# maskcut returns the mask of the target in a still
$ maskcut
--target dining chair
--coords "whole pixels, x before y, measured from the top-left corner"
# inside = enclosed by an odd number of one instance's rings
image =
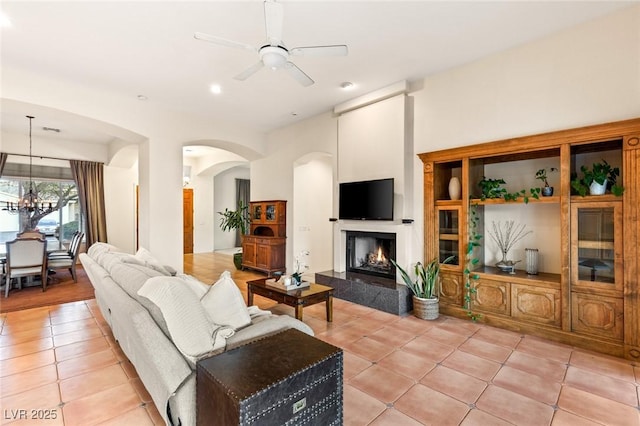
[[[48,251],[48,258],[51,259],[55,257],[59,257],[64,258],[73,256],[73,253],[76,245],[80,245],[81,242],[84,235],[81,231],[75,231],[72,236],[68,248],[63,249],[59,250],[52,250]]]
[[[68,251],[55,251],[48,254],[47,258],[48,268],[49,270],[64,269],[69,269],[74,282],[77,282],[76,268],[79,251],[84,234],[81,232],[76,232],[72,237]]]
[[[46,240],[42,240],[37,238],[22,238],[6,242],[6,265],[5,288],[5,297],[8,297],[9,290],[11,286],[11,280],[15,278],[18,280],[18,287],[22,288],[22,277],[37,276],[41,277],[43,291],[46,291],[47,279],[48,272],[47,269]]]
[[[36,230],[28,230],[18,233],[16,238],[20,239],[27,238],[38,238],[44,240],[46,239],[46,235]]]

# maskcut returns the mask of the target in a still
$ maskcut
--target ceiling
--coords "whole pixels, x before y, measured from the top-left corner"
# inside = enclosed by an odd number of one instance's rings
[[[543,2],[509,1],[486,2],[432,1],[283,1],[283,40],[288,48],[313,45],[346,44],[350,53],[343,57],[293,57],[292,61],[316,82],[304,88],[283,71],[261,70],[245,81],[234,80],[234,76],[258,61],[255,52],[216,45],[194,39],[194,32],[201,32],[260,47],[265,41],[262,1],[129,1],[41,2],[4,0],[1,6],[3,14],[12,24],[2,28],[1,65],[44,73],[56,79],[108,90],[134,99],[143,94],[148,102],[168,109],[233,123],[260,132],[266,132],[332,109],[335,105],[402,80],[417,84],[425,77],[548,35],[637,3],[609,1],[549,1]],[[59,117],[38,116],[38,128],[34,125],[34,135],[44,126],[62,129],[61,133],[47,132],[57,137],[82,138],[99,143],[111,140],[95,129],[72,129]],[[26,133],[28,124],[23,115],[4,107],[0,117],[3,130]],[[222,92],[216,96],[209,91],[210,84],[220,84]],[[355,85],[349,92],[341,89],[340,84],[347,81]]]

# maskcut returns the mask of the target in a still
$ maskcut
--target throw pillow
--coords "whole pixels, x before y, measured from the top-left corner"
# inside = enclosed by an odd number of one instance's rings
[[[210,287],[210,286],[200,281],[196,278],[192,276],[185,274],[177,274],[176,277],[182,280],[187,287],[196,294],[197,298],[200,299],[206,294]]]
[[[226,271],[221,274],[220,278],[207,292],[201,299],[202,304],[212,322],[215,324],[229,326],[236,330],[251,324],[251,318],[241,292],[231,277],[229,272]]]
[[[147,249],[141,247],[136,253],[135,257],[143,261],[146,266],[156,270],[162,274],[168,276],[175,275],[158,261]]]
[[[212,353],[225,347],[227,338],[232,336],[234,331],[228,328],[214,325],[209,320],[200,301],[193,292],[188,289],[180,279],[173,277],[160,276],[148,279],[138,292],[140,296],[146,297],[159,307],[166,322],[172,341],[190,364],[193,368],[196,362]]]

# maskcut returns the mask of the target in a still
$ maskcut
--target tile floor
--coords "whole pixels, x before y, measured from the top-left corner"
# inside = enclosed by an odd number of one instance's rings
[[[344,425],[602,425],[640,426],[640,367],[629,362],[523,335],[448,317],[429,322],[410,316],[400,317],[336,299],[334,303],[334,323],[326,323],[324,305],[315,305],[304,309],[305,322],[313,328],[317,337],[344,349]],[[93,300],[0,314],[0,348],[1,424],[128,425],[163,424],[161,419],[131,364],[120,350]],[[213,282],[220,272],[231,265],[229,256],[206,254],[185,258],[185,268],[205,282]],[[293,315],[293,309],[256,296],[256,303],[277,313]],[[245,281],[257,275],[248,272],[233,271],[234,276],[242,291],[246,291]]]

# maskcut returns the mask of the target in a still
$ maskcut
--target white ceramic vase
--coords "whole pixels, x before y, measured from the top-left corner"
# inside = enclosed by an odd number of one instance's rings
[[[449,183],[448,188],[449,195],[451,200],[459,200],[461,196],[461,184],[459,178],[458,178],[454,176],[450,179]]]
[[[607,180],[605,180],[603,184],[600,184],[595,181],[592,182],[589,188],[590,190],[590,194],[593,195],[601,195],[605,194],[607,186]]]

